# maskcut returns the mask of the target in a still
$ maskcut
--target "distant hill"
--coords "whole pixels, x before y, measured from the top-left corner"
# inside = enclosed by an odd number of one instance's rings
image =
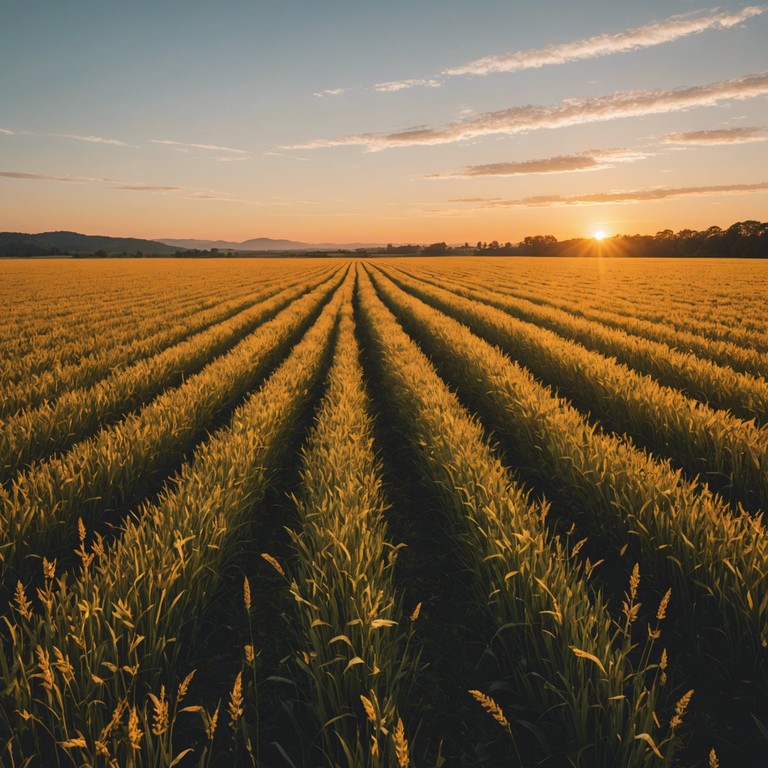
[[[97,254],[102,256],[142,254],[148,256],[173,255],[180,250],[191,250],[208,251],[215,248],[221,251],[253,252],[326,251],[351,250],[366,248],[382,248],[382,244],[350,243],[345,244],[325,243],[314,244],[282,239],[256,238],[240,242],[187,239],[166,239],[155,241],[136,238],[124,238],[90,235],[67,231],[58,231],[34,234],[11,232],[0,232],[0,256],[11,257],[25,257]]]
[[[348,243],[344,244],[330,243],[309,243],[282,239],[262,238],[255,238],[239,242],[216,240],[176,239],[170,239],[161,238],[159,242],[178,248],[208,250],[215,248],[220,250],[249,251],[290,251],[325,250],[329,251],[346,250],[353,250],[359,248],[381,248],[383,244],[359,243]]]
[[[176,252],[177,248],[160,242],[135,238],[119,238],[103,236],[92,236],[66,231],[33,234],[6,232],[0,232],[0,256],[25,257],[52,255],[79,255],[100,252],[108,255],[121,254],[135,254],[139,252],[146,255],[170,255]]]

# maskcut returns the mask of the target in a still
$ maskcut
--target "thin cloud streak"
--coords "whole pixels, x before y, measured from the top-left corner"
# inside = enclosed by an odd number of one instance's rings
[[[399,146],[432,145],[446,144],[494,134],[516,135],[544,128],[556,128],[633,117],[674,112],[702,106],[713,106],[724,101],[742,100],[768,94],[768,73],[761,73],[704,85],[646,91],[617,92],[603,97],[569,99],[552,106],[527,105],[478,115],[469,119],[453,122],[438,128],[422,127],[386,134],[362,134],[315,140],[282,149],[311,149],[344,146],[363,146],[373,151]]]
[[[335,88],[331,89],[325,89],[312,93],[316,97],[321,98],[325,96],[334,96],[341,95],[348,92],[349,88]]]
[[[469,166],[458,172],[427,174],[422,178],[433,179],[472,178],[492,176],[508,176],[546,174],[557,174],[601,170],[610,168],[619,163],[630,163],[642,160],[650,156],[648,153],[623,149],[605,149],[603,150],[589,150],[577,154],[514,162],[502,162]]]
[[[435,79],[408,79],[400,81],[394,81],[379,83],[374,86],[374,91],[379,92],[395,92],[415,87],[427,87],[434,88],[441,87],[443,83]]]
[[[225,194],[221,194],[212,192],[194,192],[187,196],[187,199],[204,200],[224,200],[230,202],[246,202]]]
[[[460,66],[444,70],[442,74],[447,76],[468,75],[486,75],[492,73],[506,73],[610,55],[654,46],[713,29],[729,29],[765,12],[766,6],[749,6],[736,13],[712,10],[707,15],[681,14],[643,26],[611,34],[603,34],[573,42],[541,48],[484,57]]]
[[[737,127],[733,128],[693,131],[670,134],[664,137],[664,144],[707,146],[712,145],[727,145],[760,142],[768,140],[768,134],[764,133],[761,127]]]
[[[63,176],[13,171],[0,171],[0,179],[6,178],[11,180],[24,181],[55,182],[75,184],[108,184],[109,188],[117,191],[140,192],[152,194],[172,195],[176,196],[183,195],[183,199],[203,201],[216,201],[231,202],[252,205],[264,205],[261,202],[240,198],[233,194],[218,192],[214,190],[170,185],[150,185],[137,182],[120,181],[106,178],[97,178],[74,176]]]
[[[0,171],[0,178],[4,178],[16,180],[49,181],[65,183],[80,183],[101,182],[106,180],[93,178],[74,176],[59,176],[44,174],[10,171]]]
[[[215,201],[259,206],[264,204],[260,202],[241,198],[234,195],[212,191],[196,190],[185,196],[185,199],[201,201]]]
[[[443,77],[466,75],[484,76],[493,73],[508,73],[600,57],[642,49],[670,42],[707,31],[729,29],[765,12],[768,6],[748,6],[734,13],[714,9],[675,15],[661,21],[655,21],[643,26],[624,30],[617,33],[607,33],[572,42],[484,57],[457,67],[448,68],[439,73]],[[372,89],[377,92],[394,92],[416,87],[441,87],[444,83],[443,79],[433,78],[407,79],[376,84]],[[314,96],[337,95],[349,92],[348,87],[318,91]]]
[[[298,156],[272,150],[267,150],[262,153],[263,156],[268,157],[278,157],[287,158],[293,160],[305,162],[311,162],[310,158]]]
[[[124,185],[114,186],[111,188],[119,190],[143,192],[162,193],[173,193],[183,191],[183,187],[171,186],[157,186],[138,184],[122,184]]]
[[[182,142],[171,140],[150,140],[151,143],[176,147],[191,148],[240,154],[249,154],[248,151],[240,149],[215,145]]]
[[[449,202],[474,204],[479,208],[507,208],[552,207],[588,205],[627,204],[687,197],[738,194],[745,194],[768,191],[768,182],[749,184],[713,185],[670,188],[658,188],[624,191],[595,193],[583,195],[571,196],[548,195],[506,200],[498,198],[462,198],[450,200]]]
[[[134,146],[122,141],[93,135],[79,135],[67,134],[53,133],[48,135],[56,137],[71,139],[85,142],[124,147],[129,147]]]

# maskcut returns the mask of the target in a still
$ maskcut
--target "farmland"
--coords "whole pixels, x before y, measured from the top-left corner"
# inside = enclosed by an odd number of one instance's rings
[[[768,541],[762,510],[768,509],[768,269],[763,262],[730,260],[471,258],[62,261],[0,262],[0,738],[2,766],[345,766],[762,766],[768,751]]]

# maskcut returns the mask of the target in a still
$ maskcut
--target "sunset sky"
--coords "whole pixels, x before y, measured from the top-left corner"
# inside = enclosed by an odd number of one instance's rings
[[[0,44],[0,230],[31,232],[64,229],[100,235],[237,240],[266,237],[322,242],[518,241],[527,235],[552,234],[561,239],[595,233],[654,233],[661,229],[724,227],[740,219],[768,219],[768,6],[676,0],[618,3],[614,0],[505,0],[388,0],[384,2],[289,0],[130,0],[31,0],[3,4]]]

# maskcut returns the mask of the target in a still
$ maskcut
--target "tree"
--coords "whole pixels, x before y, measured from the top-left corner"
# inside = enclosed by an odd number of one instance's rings
[[[526,236],[521,242],[521,246],[527,251],[538,254],[543,252],[549,249],[558,242],[556,237],[552,235],[537,235],[535,236]]]
[[[443,254],[450,253],[451,249],[450,249],[445,242],[437,242],[439,243],[434,243],[427,246],[422,249],[421,254],[425,256],[431,256]]]

